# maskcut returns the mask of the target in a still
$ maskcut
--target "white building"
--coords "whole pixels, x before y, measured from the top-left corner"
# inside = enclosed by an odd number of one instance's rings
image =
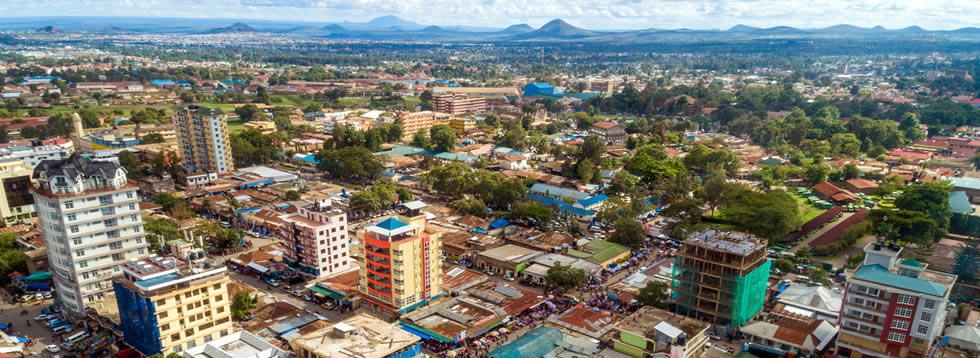
[[[16,146],[4,148],[0,148],[0,162],[9,162],[18,161],[22,162],[31,168],[36,167],[42,160],[55,160],[64,159],[70,156],[74,151],[73,143],[69,141],[64,141],[58,144],[43,144],[39,141],[34,141],[33,145]]]
[[[349,248],[350,238],[348,234],[346,212],[331,206],[331,200],[321,200],[307,207],[300,207],[298,212],[280,217],[283,224],[280,230],[280,236],[284,243],[284,259],[286,263],[302,274],[318,278],[331,276],[351,270],[353,261],[349,256]]]
[[[283,351],[265,340],[246,331],[238,331],[206,343],[186,350],[182,353],[184,358],[237,358],[241,357],[268,358],[286,358],[292,356],[287,352]]]
[[[75,313],[83,313],[87,303],[113,295],[111,278],[122,274],[118,266],[132,259],[148,257],[148,244],[144,238],[143,223],[139,208],[138,185],[127,181],[125,170],[116,163],[93,161],[74,154],[67,159],[42,161],[34,170],[35,184],[31,187],[47,251],[49,264],[56,287],[56,299],[67,309]]]

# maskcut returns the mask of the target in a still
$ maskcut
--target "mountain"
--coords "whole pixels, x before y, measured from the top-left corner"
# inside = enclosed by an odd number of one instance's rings
[[[425,26],[414,22],[408,21],[392,15],[388,15],[375,18],[363,24],[367,29],[374,30],[390,29],[413,30],[418,30],[424,28]]]
[[[826,34],[845,35],[865,34],[874,31],[871,29],[864,28],[847,24],[841,24],[823,28],[814,30],[814,32]]]
[[[311,25],[303,25],[305,26],[300,26],[281,31],[281,33],[285,33],[299,35],[306,34],[310,35],[324,33],[319,27]]]
[[[508,27],[502,30],[498,31],[498,33],[511,34],[518,34],[530,32],[534,31],[534,28],[526,24],[516,24]]]
[[[741,24],[738,24],[734,26],[727,30],[727,32],[734,33],[751,33],[756,32],[762,30],[761,28],[755,27],[750,26]]]
[[[515,39],[525,40],[542,39],[569,39],[582,38],[596,35],[597,33],[592,31],[579,28],[571,25],[560,19],[556,19],[549,22],[536,30],[515,36]]]
[[[335,24],[331,24],[322,27],[321,30],[331,32],[343,32],[347,31],[347,29],[339,25]]]
[[[896,32],[905,33],[911,34],[926,33],[927,31],[918,26],[910,26],[902,29],[896,30]]]
[[[231,33],[257,32],[260,32],[254,28],[244,23],[236,23],[226,27],[214,28],[204,32],[208,34]]]
[[[63,31],[53,26],[48,25],[50,26],[45,26],[37,29],[35,32],[44,33],[59,33],[63,32]]]
[[[98,32],[106,34],[121,34],[134,33],[136,32],[119,26],[110,26],[101,29],[95,32]]]

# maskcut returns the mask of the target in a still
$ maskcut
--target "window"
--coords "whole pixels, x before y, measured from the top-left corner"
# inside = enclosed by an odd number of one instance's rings
[[[908,318],[910,318],[912,314],[912,310],[908,308],[904,307],[898,307],[894,310],[894,314],[899,317]]]
[[[907,330],[909,326],[909,321],[905,320],[900,320],[896,319],[891,321],[891,328],[905,330]]]
[[[127,192],[127,197],[128,199],[132,199],[134,196],[133,192]]]
[[[83,261],[85,260],[79,262],[79,267],[82,268],[87,268],[88,264],[87,266],[87,261]]]
[[[889,332],[888,336],[888,340],[890,341],[897,342],[904,342],[906,338],[906,335],[901,333],[895,332]]]
[[[78,233],[79,231],[79,227],[77,225],[69,226],[71,234],[72,233]]]
[[[930,322],[932,319],[932,315],[931,313],[923,312],[920,317],[921,320],[923,321]]]
[[[120,249],[122,246],[121,242],[120,242],[116,241],[118,242],[113,242],[109,243],[109,248],[114,250],[116,249]]]
[[[84,250],[76,250],[76,256],[80,256],[78,257],[84,256]]]
[[[220,306],[216,308],[216,312],[219,313],[223,313],[224,311],[224,307],[222,306]]]
[[[104,226],[109,227],[113,227],[118,225],[118,222],[116,218],[111,218],[113,219],[108,219],[103,221]]]
[[[223,297],[221,296],[223,295],[216,295],[215,298],[216,303],[217,301],[221,301]]]
[[[924,303],[924,308],[929,309],[934,309],[936,302],[937,301],[927,299]]]
[[[66,216],[68,221],[75,221],[77,218],[76,214],[69,214]],[[52,214],[53,219],[57,220],[57,215]]]
[[[157,313],[157,316],[160,318],[166,318],[168,316],[167,311],[161,311]]]
[[[855,298],[853,302],[858,305],[864,305],[864,299],[860,298]]]
[[[114,215],[115,213],[115,212],[114,208],[110,207],[106,207],[108,208],[102,208],[101,211],[102,215]]]
[[[82,240],[79,238],[75,238],[77,239],[73,239],[73,244],[76,245],[80,245],[82,244]]]
[[[180,338],[180,336],[179,331],[178,333],[172,334],[171,337],[171,341],[174,342],[179,340]],[[179,347],[175,347],[174,350],[177,351],[179,350]]]
[[[909,295],[899,294],[897,298],[897,302],[901,304],[905,304],[910,305],[914,304],[915,299],[914,297]]]
[[[923,335],[929,334],[928,333],[929,327],[925,325],[919,325],[917,329],[917,333]]]
[[[99,203],[103,205],[112,203],[112,200],[111,195],[104,195],[99,197]]]
[[[868,288],[868,295],[873,296],[878,296],[879,294],[879,290],[875,288]]]
[[[70,209],[74,208],[73,203],[74,202],[70,200],[65,202],[65,207],[66,209]]]
[[[848,322],[848,326],[853,329],[854,329],[858,328],[858,324],[855,322]]]
[[[170,324],[168,323],[160,326],[160,330],[163,331],[169,330],[170,326]]]
[[[132,204],[129,204],[130,211],[131,210],[136,210],[136,204],[130,203]]]

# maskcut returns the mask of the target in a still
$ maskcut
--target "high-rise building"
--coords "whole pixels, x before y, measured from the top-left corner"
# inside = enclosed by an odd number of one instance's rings
[[[17,161],[11,162],[0,162],[0,183],[2,183],[2,191],[0,191],[0,215],[8,225],[12,224],[20,220],[28,220],[36,217],[36,210],[34,204],[34,198],[28,190],[31,184],[32,169],[21,162]]]
[[[426,231],[427,220],[425,213],[421,211],[426,205],[419,200],[403,204],[408,209],[405,214],[389,218],[366,228],[359,252],[361,257],[361,267],[360,294],[366,306],[384,317],[393,318],[440,295],[441,291],[441,278],[440,235]]]
[[[432,99],[437,111],[448,113],[453,115],[457,115],[469,112],[472,113],[482,113],[487,111],[488,107],[488,102],[486,97],[470,97],[462,94],[446,93],[432,95]]]
[[[218,173],[230,171],[234,169],[227,124],[227,118],[221,109],[190,105],[175,110],[173,116],[176,133],[181,152],[182,164],[189,172],[201,172]]]
[[[958,276],[926,269],[928,265],[913,259],[899,260],[902,246],[871,242],[864,248],[865,256],[862,266],[855,270],[848,270],[843,302],[838,320],[839,330],[837,344],[838,356],[863,357],[924,357],[941,334],[945,325],[950,294]]]
[[[767,258],[766,241],[750,234],[709,229],[691,234],[681,245],[674,262],[672,290],[674,294],[673,302],[676,306],[677,312],[718,325],[742,326],[759,313],[765,301],[770,262]]]
[[[300,207],[297,212],[279,217],[283,224],[280,230],[280,236],[284,243],[284,257],[286,264],[302,274],[316,278],[331,276],[350,270],[352,260],[349,256],[349,239],[347,226],[346,213],[338,208],[332,207],[330,200],[321,200],[307,207]]]
[[[127,262],[119,266],[123,275],[112,281],[120,316],[120,327],[126,343],[144,355],[179,353],[227,335],[233,331],[231,319],[231,299],[227,286],[229,279],[226,267],[214,267],[192,268],[173,258],[154,255],[147,258]]]
[[[438,122],[449,122],[451,115],[445,113],[441,113],[429,111],[422,111],[420,112],[401,112],[397,114],[402,123],[404,131],[402,140],[407,141],[411,141],[414,136],[420,131],[427,131]]]
[[[138,184],[127,179],[125,170],[118,164],[108,161],[92,161],[75,153],[66,159],[42,161],[34,170],[35,183],[31,188],[56,289],[56,298],[63,307],[76,314],[84,313],[86,304],[112,295],[111,277],[121,275],[119,265],[133,259],[145,257],[149,254],[139,207]]]

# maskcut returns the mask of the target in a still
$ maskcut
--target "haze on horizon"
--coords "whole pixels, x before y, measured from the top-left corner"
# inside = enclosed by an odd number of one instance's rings
[[[266,20],[317,22],[365,22],[378,16],[393,15],[422,24],[500,27],[523,23],[536,27],[558,17],[575,26],[593,30],[658,28],[725,29],[738,24],[760,27],[789,26],[800,28],[818,28],[842,24],[869,27],[880,25],[890,29],[918,26],[930,30],[948,30],[978,25],[980,6],[973,0],[749,0],[478,0],[471,1],[444,0],[6,0],[0,3],[0,17],[95,16],[128,16],[231,19],[243,21]]]

